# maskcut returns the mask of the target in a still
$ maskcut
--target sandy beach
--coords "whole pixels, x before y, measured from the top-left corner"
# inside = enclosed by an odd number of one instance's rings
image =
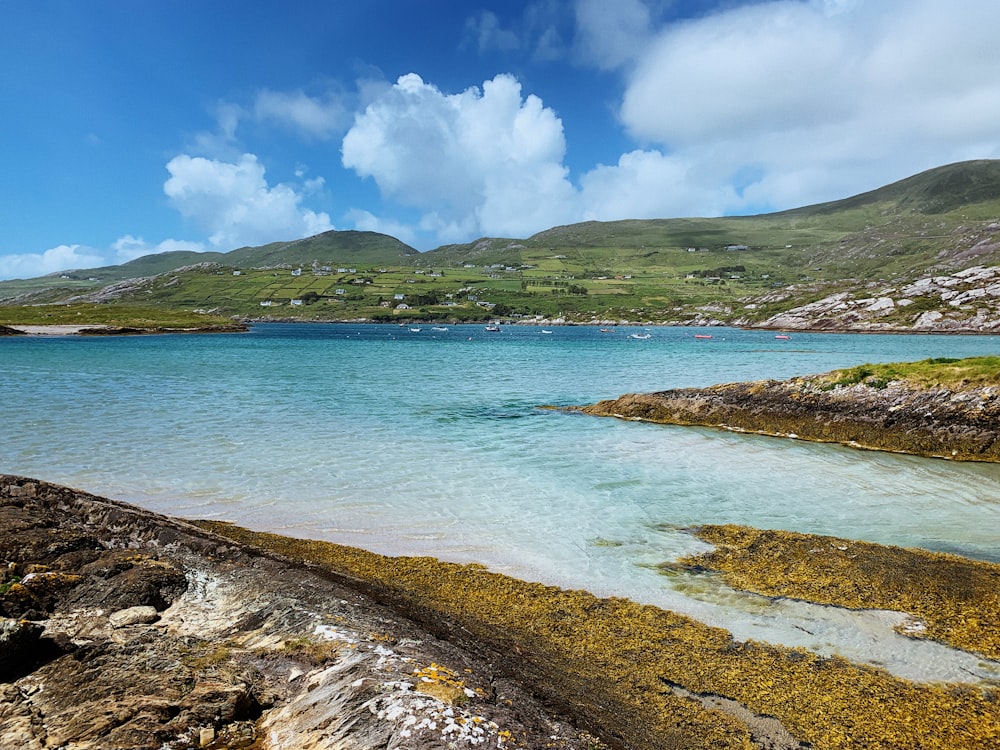
[[[14,325],[6,326],[28,335],[43,336],[56,336],[77,335],[85,331],[99,330],[109,328],[105,325],[73,325],[66,324],[62,325]]]

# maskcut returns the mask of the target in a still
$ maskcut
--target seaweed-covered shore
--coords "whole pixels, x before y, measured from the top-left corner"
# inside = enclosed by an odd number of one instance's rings
[[[655,607],[512,579],[474,565],[457,565],[426,558],[385,557],[354,548],[251,531],[219,522],[186,523],[82,492],[27,478],[0,476],[0,737],[0,746],[26,748],[440,748],[485,746],[503,748],[983,748],[1000,744],[1000,686],[915,684],[874,668],[784,647],[734,640],[728,632]],[[856,545],[848,564],[824,573],[829,578],[872,577],[882,601],[921,602],[921,616],[933,620],[939,596],[958,596],[961,627],[944,625],[931,636],[989,656],[996,648],[998,566],[908,550],[910,585],[892,600],[897,559],[876,545]],[[719,544],[720,557],[697,561],[703,568],[750,570],[741,587],[767,586],[768,558],[779,561],[803,544],[826,545],[828,540],[733,528],[728,532],[701,531]],[[767,543],[767,552],[742,567],[740,556]],[[802,566],[830,564],[814,555],[798,554]],[[806,587],[772,595],[813,596]]]

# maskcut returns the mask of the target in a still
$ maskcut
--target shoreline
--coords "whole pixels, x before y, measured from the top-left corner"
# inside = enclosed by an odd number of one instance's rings
[[[282,324],[327,325],[376,325],[393,326],[442,324],[452,326],[484,326],[491,323],[484,321],[444,321],[417,319],[404,319],[389,321],[358,319],[305,320],[300,319],[256,318],[237,318],[232,326],[210,326],[190,328],[147,328],[98,324],[0,324],[0,336],[51,336],[152,335],[178,333],[246,333],[255,325]],[[789,328],[766,326],[752,326],[721,323],[640,322],[636,321],[556,321],[543,319],[526,321],[516,320],[501,321],[499,325],[522,327],[581,327],[634,329],[639,328],[699,329],[712,330],[730,328],[736,330],[782,333],[791,336],[798,334],[910,335],[915,336],[945,335],[950,336],[1000,336],[1000,331],[960,330],[944,328],[940,330],[929,329],[887,328],[870,329],[821,327],[815,328]]]
[[[145,328],[99,324],[60,324],[38,325],[6,324],[0,326],[0,335],[22,335],[36,337],[80,336],[129,335],[149,335],[179,333],[229,333],[248,332],[248,326],[240,324],[229,326],[210,326],[180,329],[174,328]]]
[[[322,740],[427,748],[461,743],[463,728],[495,747],[628,748],[779,748],[783,750],[938,746],[971,750],[1000,741],[1000,685],[918,685],[881,670],[796,649],[733,640],[728,632],[655,607],[522,581],[474,566],[378,555],[360,549],[257,532],[219,522],[184,522],[83,492],[22,477],[0,476],[0,548],[7,565],[0,601],[6,614],[19,607],[23,637],[31,641],[30,658],[11,672],[10,650],[0,649],[1,745],[32,747],[31,738],[78,747],[158,748],[173,737],[176,747],[223,746],[277,748],[323,747]],[[1000,641],[991,585],[979,585],[979,576],[1000,582],[1000,566],[939,554],[737,527],[725,537],[707,527],[723,558],[694,560],[706,569],[750,571],[740,556],[766,539],[772,547],[756,561],[769,571],[796,545],[829,547],[848,567],[829,572],[827,556],[801,555],[805,566],[865,587],[871,575],[890,594],[899,585],[897,554],[910,556],[907,571],[917,593],[928,591],[924,613],[937,638],[980,642],[986,656],[995,655]],[[937,588],[957,603],[955,625],[937,621]],[[137,603],[146,605],[146,621],[115,625]],[[953,591],[954,576],[971,576],[969,590]],[[887,568],[877,575],[868,563],[887,554]]]

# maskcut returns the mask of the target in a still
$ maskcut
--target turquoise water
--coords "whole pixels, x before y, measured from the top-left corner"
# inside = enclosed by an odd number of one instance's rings
[[[270,324],[255,327],[250,334],[88,338],[0,338],[0,470],[68,484],[178,516],[228,519],[249,527],[346,543],[389,554],[429,554],[454,561],[477,561],[520,577],[654,602],[730,628],[736,635],[800,644],[824,652],[857,649],[872,628],[884,630],[888,616],[876,615],[871,623],[829,622],[840,615],[734,594],[704,582],[665,578],[652,566],[703,546],[678,529],[696,523],[740,523],[948,551],[1000,561],[1000,466],[954,463],[711,430],[631,423],[536,408],[540,405],[584,404],[630,392],[813,373],[861,363],[998,353],[1000,337],[795,334],[786,342],[767,332],[712,329],[709,341],[686,329],[621,329],[609,334],[592,327],[511,327],[489,334],[480,326],[420,327]],[[934,662],[941,655],[913,654],[906,640],[899,655],[875,653],[857,658],[886,663]],[[629,333],[650,333],[647,340],[627,338]]]

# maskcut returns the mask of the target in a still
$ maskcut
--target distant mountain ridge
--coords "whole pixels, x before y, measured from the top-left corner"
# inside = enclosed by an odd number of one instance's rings
[[[1000,160],[977,160],[942,166],[849,198],[773,213],[748,216],[583,222],[550,228],[526,238],[487,237],[421,252],[393,237],[375,232],[331,231],[300,239],[218,253],[175,252],[141,257],[121,265],[0,283],[0,304],[16,305],[76,302],[158,305],[166,309],[207,310],[239,319],[336,320],[479,320],[491,314],[570,322],[624,321],[690,325],[758,325],[806,329],[1000,331]]]
[[[1000,199],[1000,160],[973,160],[934,168],[876,189],[852,197],[780,212],[775,216],[789,216],[831,213],[876,204],[891,206],[897,211],[928,215],[946,213],[961,207]]]
[[[397,264],[419,251],[391,236],[374,232],[347,230],[333,230],[297,240],[276,242],[260,246],[246,246],[227,252],[213,252],[173,251],[143,256],[119,265],[60,272],[49,276],[68,275],[72,277],[93,278],[103,281],[112,281],[156,275],[199,263],[218,263],[226,265],[250,267],[266,267],[271,265],[296,264],[308,265],[314,262],[324,264],[348,262],[365,265],[374,263]]]
[[[282,264],[340,263],[396,265],[409,262],[416,256],[426,257],[430,264],[440,261],[455,262],[501,253],[511,257],[512,246],[537,244],[605,246],[619,244],[628,237],[642,239],[657,231],[678,245],[695,244],[707,235],[725,235],[727,227],[734,227],[734,236],[739,233],[739,225],[751,219],[771,219],[779,221],[832,215],[878,205],[884,215],[908,213],[924,215],[946,213],[964,206],[1000,200],[1000,160],[973,160],[935,168],[870,191],[843,199],[751,217],[685,218],[641,220],[591,221],[549,228],[524,239],[481,238],[469,243],[443,246],[423,253],[391,236],[375,232],[347,230],[333,230],[301,239],[238,248],[228,252],[207,252],[175,251],[144,256],[119,265],[62,272],[53,276],[65,274],[107,281],[154,275],[197,263],[213,262],[236,266],[259,267]]]

